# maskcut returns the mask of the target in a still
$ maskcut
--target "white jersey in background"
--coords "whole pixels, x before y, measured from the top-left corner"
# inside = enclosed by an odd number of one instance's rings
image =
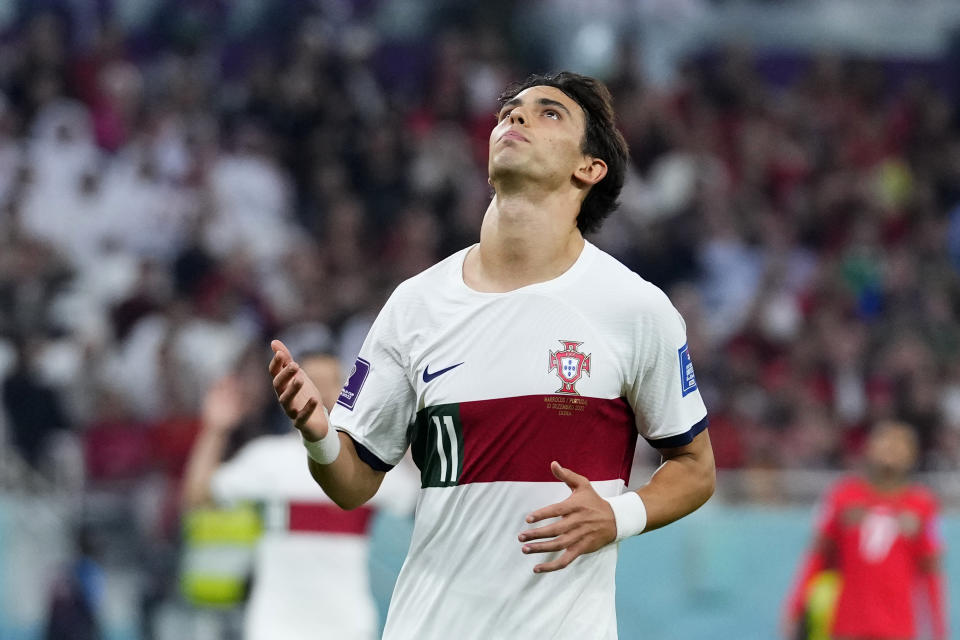
[[[549,471],[552,459],[590,479],[599,496],[612,497],[625,491],[638,433],[657,448],[685,445],[706,427],[706,410],[696,386],[681,317],[661,291],[588,242],[576,262],[561,277],[505,293],[481,293],[468,288],[461,275],[467,248],[400,285],[385,305],[365,341],[351,377],[331,415],[331,425],[353,437],[362,460],[383,471],[398,463],[409,446],[421,473],[421,489],[411,545],[391,601],[384,640],[616,639],[615,593],[616,544],[580,557],[562,571],[534,575],[532,567],[561,553],[523,555],[518,537],[530,512],[567,498],[571,491]]]
[[[335,638],[339,640],[373,640],[378,630],[378,617],[369,584],[369,528],[375,508],[386,508],[401,514],[410,514],[416,499],[416,478],[404,470],[384,480],[379,493],[368,506],[344,512],[326,496],[310,475],[300,433],[295,431],[280,436],[261,436],[248,443],[232,458],[220,466],[212,478],[211,491],[218,503],[248,500],[263,503],[264,533],[257,546],[253,577],[253,587],[245,614],[244,633],[245,640],[314,640],[318,638]]]

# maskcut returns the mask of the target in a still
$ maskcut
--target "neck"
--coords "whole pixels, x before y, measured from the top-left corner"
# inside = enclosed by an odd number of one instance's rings
[[[575,222],[580,203],[570,199],[569,195],[557,190],[530,190],[508,193],[499,188],[485,214],[481,228],[479,247],[468,256],[464,266],[464,278],[468,285],[480,291],[503,292],[558,277],[575,263],[584,246],[584,240]]]
[[[905,487],[909,482],[909,477],[903,474],[889,472],[878,469],[868,469],[867,476],[870,483],[877,490],[884,493],[890,493],[895,492]]]

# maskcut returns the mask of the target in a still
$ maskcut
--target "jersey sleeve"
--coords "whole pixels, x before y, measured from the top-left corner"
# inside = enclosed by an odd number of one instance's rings
[[[698,389],[686,337],[686,329],[683,319],[664,294],[657,289],[650,299],[651,307],[637,324],[638,335],[636,341],[638,351],[635,357],[634,373],[627,398],[633,408],[639,433],[654,447],[661,448],[684,446],[707,427],[707,412]]]
[[[824,497],[818,508],[815,524],[815,533],[820,537],[828,540],[835,541],[840,537],[839,520],[838,516],[843,495],[845,488],[842,482],[830,490]]]
[[[387,302],[374,322],[361,348],[350,376],[330,416],[332,427],[351,436],[360,458],[375,470],[388,471],[401,460],[408,446],[408,427],[414,418],[416,398],[409,372],[407,351],[404,346],[405,333],[399,325],[402,304],[396,291]]]

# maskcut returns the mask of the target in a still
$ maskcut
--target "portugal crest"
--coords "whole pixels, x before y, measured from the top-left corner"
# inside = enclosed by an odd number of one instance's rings
[[[565,347],[561,350],[556,352],[550,351],[548,372],[556,369],[563,386],[554,393],[560,393],[574,395],[579,395],[574,385],[581,377],[583,373],[590,374],[590,354],[584,354],[578,351],[578,347],[583,342],[559,340]]]

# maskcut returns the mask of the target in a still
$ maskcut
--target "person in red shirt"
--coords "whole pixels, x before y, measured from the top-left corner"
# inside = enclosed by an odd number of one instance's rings
[[[867,443],[865,475],[842,478],[827,494],[817,526],[817,537],[787,602],[786,623],[788,638],[799,638],[808,585],[821,570],[834,568],[842,579],[830,633],[834,640],[908,640],[916,637],[917,617],[915,593],[919,590],[925,596],[931,629],[936,640],[948,638],[943,581],[939,565],[943,544],[939,531],[938,504],[929,490],[911,481],[910,474],[917,460],[918,446],[915,433],[909,424],[887,421],[874,426]]]

